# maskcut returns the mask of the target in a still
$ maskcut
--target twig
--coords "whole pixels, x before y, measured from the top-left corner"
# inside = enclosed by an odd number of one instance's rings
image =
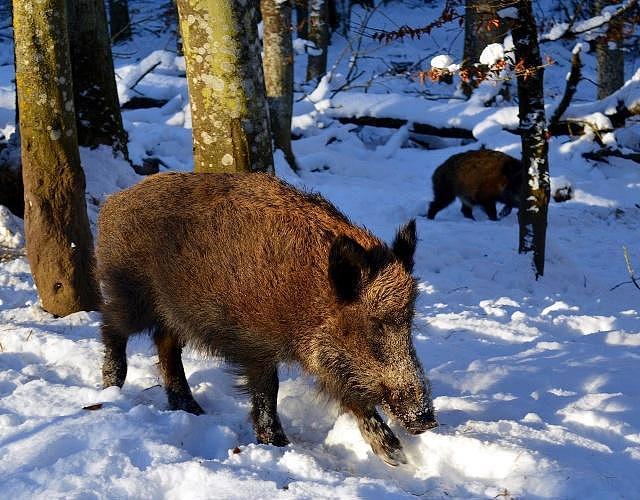
[[[635,275],[635,273],[630,261],[628,250],[626,246],[623,246],[623,252],[627,268],[627,270],[634,285],[640,290],[640,285],[638,279]]]
[[[155,63],[137,79],[136,80],[129,88],[129,89],[133,90],[142,79],[143,79],[150,73],[158,66],[162,63],[162,61],[158,61]]]

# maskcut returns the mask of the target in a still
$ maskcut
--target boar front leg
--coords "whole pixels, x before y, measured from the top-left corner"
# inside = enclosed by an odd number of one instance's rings
[[[289,442],[282,428],[277,412],[277,396],[279,383],[276,363],[249,367],[245,373],[247,380],[247,387],[252,399],[252,419],[257,441],[263,444],[271,444],[277,446],[286,446]]]
[[[393,432],[383,420],[375,408],[365,409],[350,409],[355,417],[363,437],[370,445],[374,453],[391,466],[396,466],[400,464],[406,464],[407,460],[400,443],[398,439]]]
[[[184,369],[181,358],[182,346],[174,336],[162,329],[158,329],[154,337],[157,348],[159,359],[159,366],[164,382],[165,389],[171,410],[182,410],[197,415],[204,414],[204,411],[194,399],[185,376]]]

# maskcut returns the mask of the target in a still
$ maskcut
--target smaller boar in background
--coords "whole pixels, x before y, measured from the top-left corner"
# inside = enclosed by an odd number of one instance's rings
[[[461,210],[465,218],[474,219],[472,212],[473,205],[480,205],[491,220],[497,221],[496,202],[502,202],[505,206],[499,214],[503,217],[509,214],[514,206],[519,206],[522,175],[522,165],[520,161],[499,151],[485,150],[476,150],[453,155],[436,169],[432,177],[434,200],[430,203],[427,215],[428,219],[434,219],[437,213],[452,203],[457,196],[462,204]]]
[[[399,441],[377,411],[379,405],[414,435],[436,426],[430,388],[412,342],[412,322],[418,286],[411,275],[416,241],[415,221],[408,222],[389,247],[365,229],[351,224],[346,217],[322,197],[299,192],[272,176],[261,174],[155,174],[135,186],[109,197],[100,212],[97,243],[97,277],[103,297],[101,334],[105,347],[103,386],[123,386],[127,372],[126,347],[129,336],[146,330],[152,332],[158,351],[160,367],[170,407],[201,415],[204,411],[194,399],[185,376],[181,356],[182,346],[189,345],[207,354],[224,357],[243,375],[252,403],[253,425],[258,441],[284,447],[288,442],[276,410],[279,363],[297,362],[318,380],[320,389],[353,414],[364,437],[375,453],[392,466],[407,462]]]

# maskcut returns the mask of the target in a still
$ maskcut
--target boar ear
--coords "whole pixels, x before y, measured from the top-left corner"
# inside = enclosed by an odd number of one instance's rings
[[[413,258],[416,247],[417,240],[416,231],[416,224],[415,219],[412,219],[398,231],[392,246],[393,251],[397,258],[400,260],[407,272],[411,273],[414,266],[414,258]]]
[[[328,270],[329,278],[335,293],[340,300],[347,301],[352,301],[356,299],[360,293],[364,273],[367,268],[367,259],[365,249],[354,240],[344,235],[340,235],[333,241],[329,254],[329,263]]]

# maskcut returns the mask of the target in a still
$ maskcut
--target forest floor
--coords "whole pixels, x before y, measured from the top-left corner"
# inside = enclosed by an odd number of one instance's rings
[[[517,123],[517,106],[511,101],[491,107],[454,97],[455,85],[422,84],[406,76],[407,67],[426,68],[431,57],[444,52],[460,57],[463,35],[457,24],[434,30],[433,37],[382,44],[364,36],[356,79],[341,90],[350,54],[343,39],[335,35],[329,58],[334,74],[314,90],[297,82],[293,147],[302,170],[296,176],[276,153],[277,174],[295,185],[322,193],[352,219],[389,242],[399,225],[416,216],[419,235],[415,273],[421,283],[414,325],[414,344],[432,384],[440,428],[415,437],[395,426],[411,463],[391,469],[370,452],[350,415],[340,415],[333,404],[318,397],[312,380],[295,367],[282,367],[278,410],[292,444],[284,448],[254,444],[247,398],[234,390],[234,379],[225,363],[188,351],[183,355],[188,381],[206,416],[168,411],[151,342],[142,335],[129,344],[129,374],[123,389],[101,389],[100,314],[82,312],[57,320],[41,309],[23,250],[22,221],[0,209],[0,243],[7,255],[0,260],[0,498],[353,498],[638,498],[640,479],[640,292],[630,283],[622,248],[626,245],[636,269],[640,270],[640,166],[614,157],[607,163],[584,160],[581,153],[598,148],[592,135],[550,139],[550,170],[554,187],[570,183],[575,199],[550,205],[546,273],[535,282],[529,255],[519,255],[516,212],[494,223],[476,209],[477,222],[462,218],[457,201],[431,221],[423,217],[431,197],[431,174],[449,155],[483,146],[520,156],[519,137],[502,130],[504,123]],[[114,49],[121,102],[138,95],[169,100],[162,108],[131,110],[123,113],[133,161],[156,156],[171,170],[192,170],[190,121],[183,59],[175,57],[173,34],[152,0],[133,0],[135,39]],[[107,150],[81,151],[87,179],[87,202],[92,225],[103,198],[142,179]],[[477,142],[423,137],[433,149],[419,148],[407,130],[342,125],[334,117],[346,112],[424,120],[473,129]],[[417,1],[383,6],[367,22],[370,27],[388,29],[404,24],[426,24],[439,14],[439,3],[432,7]],[[11,45],[5,36],[0,38],[0,128],[7,136],[15,126]],[[547,42],[541,50],[557,62],[546,70],[545,95],[551,109],[563,92],[572,44]],[[631,122],[609,139],[640,149],[640,124]],[[578,103],[594,101],[595,85],[583,80],[576,97]],[[627,60],[627,80],[640,80],[638,60]],[[594,55],[584,54],[585,76],[594,79]],[[296,56],[295,75],[304,75],[306,55]],[[353,26],[364,23],[364,11],[354,8]],[[132,91],[129,87],[157,62]],[[101,402],[96,411],[82,409]]]

